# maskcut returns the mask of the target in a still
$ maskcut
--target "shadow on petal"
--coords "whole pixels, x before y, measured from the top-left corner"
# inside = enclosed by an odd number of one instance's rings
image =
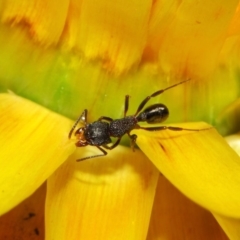
[[[175,188],[164,176],[160,176],[159,178],[150,224],[148,236],[147,240],[156,239],[176,239],[213,240],[215,239],[220,240],[227,240],[227,237],[211,214],[188,199]]]
[[[25,200],[20,204],[7,213],[0,217],[0,239],[23,239],[40,240],[44,240],[44,206],[46,194],[46,184],[43,184],[35,193]]]

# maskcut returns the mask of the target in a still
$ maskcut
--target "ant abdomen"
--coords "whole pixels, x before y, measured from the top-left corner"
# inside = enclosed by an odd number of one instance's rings
[[[140,122],[146,122],[150,124],[159,123],[164,121],[168,118],[169,114],[168,108],[163,104],[154,104],[146,108],[137,116],[137,120]]]

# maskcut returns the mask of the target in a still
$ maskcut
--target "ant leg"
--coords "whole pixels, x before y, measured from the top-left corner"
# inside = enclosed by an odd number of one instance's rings
[[[103,116],[99,118],[98,121],[103,121],[101,120],[109,121],[109,122],[113,121],[113,119],[109,117]]]
[[[130,136],[131,142],[131,147],[133,151],[135,151],[135,147],[137,138],[137,135],[136,134],[130,135],[130,133],[128,133],[129,138]]]
[[[81,161],[97,157],[106,156],[107,154],[107,153],[104,149],[99,146],[95,146],[104,154],[95,155],[83,158],[77,160],[75,160],[79,162],[80,161]],[[117,146],[118,146],[119,143],[121,139],[120,137],[112,146],[103,145],[103,147],[109,150],[111,150]],[[82,144],[81,146],[78,147],[84,146],[83,145]],[[84,147],[85,146],[86,146],[85,144]]]
[[[116,142],[112,145],[111,146],[105,145],[103,145],[103,147],[109,150],[111,150],[118,146],[121,140],[121,136],[120,138],[118,138]]]
[[[125,101],[124,112],[124,116],[125,118],[128,110],[129,104],[129,97],[131,96],[127,95],[125,97]]]
[[[107,154],[107,152],[105,150],[98,146],[96,146],[103,154],[94,155],[92,156],[86,157],[76,160],[77,162],[89,159],[99,157],[108,155]]]
[[[212,128],[212,127],[207,128],[203,129],[192,129],[177,127],[165,126],[162,126],[158,127],[140,127],[140,129],[143,129],[149,131],[159,131],[164,130],[179,131],[184,131],[182,130],[189,131],[199,131],[208,130]]]
[[[72,135],[73,132],[80,121],[84,123],[84,125],[86,124],[87,120],[87,109],[85,109],[82,114],[81,114],[77,120],[74,124],[68,135],[69,140],[70,139]]]
[[[140,104],[135,114],[133,115],[135,116],[139,115],[138,114],[143,108],[149,100],[153,97],[155,97],[161,94],[167,90],[177,86],[178,85],[182,84],[188,81],[190,81],[190,79],[183,81],[173,85],[164,89],[159,90],[155,92],[149,96],[146,97]]]

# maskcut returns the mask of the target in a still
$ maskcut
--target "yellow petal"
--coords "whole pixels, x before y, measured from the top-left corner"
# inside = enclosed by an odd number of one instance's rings
[[[240,133],[236,134],[230,135],[226,137],[225,138],[225,139],[234,151],[240,156]]]
[[[126,71],[140,62],[142,53],[147,37],[147,25],[149,20],[150,12],[152,5],[151,1],[141,0],[134,0],[128,1],[126,6],[121,0],[117,0],[113,2],[108,0],[97,1],[93,0],[86,1],[71,1],[69,9],[69,17],[67,23],[66,42],[71,46],[83,51],[86,57],[92,59],[102,59],[105,68],[109,71],[117,70],[118,71]]]
[[[183,1],[166,1],[157,1],[154,5],[153,12],[150,21],[150,36],[151,36],[149,44],[154,54],[158,54],[159,66],[166,72],[171,74],[181,73],[185,73],[189,76],[193,75],[195,79],[204,76],[208,76],[219,63],[219,54],[226,39],[226,33],[238,5],[238,1],[231,1],[226,4],[221,1],[210,2],[206,0],[198,1],[199,0]],[[179,48],[179,43],[181,43],[181,48]]]
[[[143,151],[161,172],[181,191],[187,196],[194,201],[213,212],[232,217],[240,217],[240,180],[239,176],[240,168],[240,159],[235,152],[231,149],[223,138],[213,129],[197,132],[181,131],[178,132],[169,130],[157,132],[135,131],[138,135],[138,144]],[[188,123],[186,124],[180,124],[177,126],[194,129],[202,129],[210,126],[203,123]]]
[[[238,97],[237,99],[235,98],[234,102],[233,102],[221,111],[219,115],[217,116],[216,120],[217,128],[221,130],[221,134],[224,136],[234,133],[240,130],[239,124],[240,114],[240,100]],[[237,86],[236,89],[238,88]]]
[[[159,173],[153,165],[140,151],[132,152],[130,149],[119,146],[106,156],[81,162],[76,162],[76,159],[84,156],[77,154],[74,155],[65,163],[49,178],[48,182],[46,208],[46,239],[56,239],[61,240],[72,239],[70,240],[81,239],[89,240],[96,239],[132,239],[146,239],[147,231]],[[87,147],[78,152],[85,152],[90,151],[89,156],[100,152],[93,147]]]
[[[22,27],[25,31],[29,33],[34,40],[39,42],[45,45],[50,45],[58,43],[64,27],[67,14],[69,1],[67,0],[61,0],[60,2],[55,0],[50,1],[46,0],[22,0],[24,1],[7,0],[6,3],[1,5],[2,9],[1,10],[2,14],[1,19],[4,23],[9,23],[14,26]]]
[[[216,214],[214,214],[214,216],[225,232],[228,235],[229,239],[234,240],[239,240],[240,238],[240,219],[229,218],[227,217]]]
[[[71,127],[72,122],[69,120],[40,106],[20,97],[8,94],[0,94],[0,123],[0,147],[1,145],[0,158],[1,171],[0,178],[0,214],[6,212],[34,192],[67,158],[75,149],[74,144],[68,140],[68,133]]]
[[[214,214],[214,216],[218,222],[224,230],[228,236],[230,240],[236,240],[240,239],[240,218],[236,219],[223,216],[222,216],[218,214]],[[236,134],[228,136],[225,139],[228,143],[234,150],[239,156],[240,154],[240,134]]]
[[[191,201],[178,191],[164,176],[160,176],[158,182],[155,199],[152,212],[148,236],[147,240],[166,239],[174,239],[178,240],[184,239],[201,240],[206,239],[219,240],[223,240],[227,239],[225,234],[216,221],[212,215],[206,210],[197,205]]]

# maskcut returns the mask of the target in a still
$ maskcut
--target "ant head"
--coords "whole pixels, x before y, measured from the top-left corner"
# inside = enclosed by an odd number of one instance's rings
[[[82,128],[78,128],[75,132],[74,134],[78,140],[85,140],[84,131],[85,133],[85,127],[80,127]]]

